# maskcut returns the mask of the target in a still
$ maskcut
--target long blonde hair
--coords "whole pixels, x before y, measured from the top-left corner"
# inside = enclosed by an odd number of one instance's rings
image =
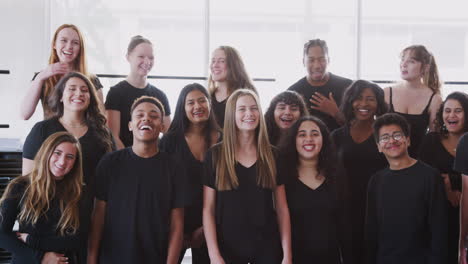
[[[239,184],[238,178],[235,171],[235,162],[236,164],[235,150],[237,146],[237,128],[235,120],[236,110],[236,104],[239,98],[245,96],[251,96],[257,104],[259,111],[259,124],[256,130],[257,158],[257,185],[265,188],[274,189],[276,186],[276,165],[275,160],[269,140],[266,128],[264,117],[260,107],[259,100],[255,92],[247,89],[238,89],[229,98],[226,105],[224,128],[224,137],[222,142],[220,143],[218,151],[214,154],[216,169],[216,186],[218,190],[229,190],[237,188]]]
[[[50,204],[54,197],[58,199],[61,216],[56,228],[61,235],[76,233],[80,225],[79,218],[79,202],[81,198],[83,181],[81,148],[77,139],[72,135],[67,132],[57,132],[48,137],[43,144],[36,155],[32,172],[24,176],[20,176],[14,179],[8,186],[0,201],[0,205],[5,199],[12,198],[12,190],[16,184],[25,184],[26,187],[21,199],[21,207],[18,216],[19,223],[28,223],[35,225],[39,219],[45,215],[50,208]],[[65,142],[73,143],[77,149],[77,153],[74,165],[70,171],[61,181],[61,188],[57,190],[55,181],[49,167],[49,161],[54,151],[58,145]]]
[[[74,67],[73,71],[77,71],[81,73],[89,78],[94,77],[90,75],[87,68],[86,57],[85,51],[83,34],[81,32],[78,27],[72,24],[64,24],[57,28],[54,34],[51,44],[51,53],[49,59],[49,64],[53,64],[60,61],[56,51],[54,47],[59,33],[62,29],[69,28],[73,29],[78,34],[79,38],[80,46],[80,50],[74,62]],[[43,104],[48,104],[47,99],[49,97],[58,81],[60,80],[61,76],[57,75],[53,75],[45,81],[44,89],[42,92],[42,98],[45,98],[46,100],[43,101]]]

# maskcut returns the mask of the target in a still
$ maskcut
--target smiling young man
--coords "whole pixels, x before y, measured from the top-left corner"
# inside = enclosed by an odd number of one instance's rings
[[[186,186],[178,165],[167,153],[159,152],[158,145],[158,137],[163,128],[164,107],[156,98],[143,96],[134,101],[130,111],[131,119],[128,126],[133,135],[133,146],[108,154],[101,160],[97,170],[97,182],[95,206],[89,245],[88,263],[177,263],[182,244],[183,232],[183,208],[186,204],[184,196]]]
[[[388,168],[382,170],[373,175],[369,182],[368,193],[366,224],[367,264],[384,264],[391,263],[410,264],[445,263],[447,253],[446,204],[441,174],[437,170],[423,163],[412,158],[408,154],[408,148],[410,144],[409,134],[409,126],[406,120],[398,114],[385,114],[377,119],[374,124],[374,135],[379,151],[384,154],[389,164]]]
[[[326,42],[320,39],[313,39],[304,44],[303,61],[304,66],[307,72],[307,76],[301,79],[287,89],[295,91],[303,96],[310,114],[318,117],[326,124],[330,132],[344,124],[344,118],[339,109],[344,92],[352,81],[349,79],[335,75],[329,72],[327,68],[329,63],[328,48]]]

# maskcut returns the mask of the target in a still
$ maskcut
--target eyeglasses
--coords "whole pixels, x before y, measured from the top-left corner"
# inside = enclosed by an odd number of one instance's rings
[[[391,135],[386,134],[380,137],[379,140],[380,143],[388,143],[392,137],[395,141],[399,141],[403,139],[404,135],[402,132],[395,132]]]

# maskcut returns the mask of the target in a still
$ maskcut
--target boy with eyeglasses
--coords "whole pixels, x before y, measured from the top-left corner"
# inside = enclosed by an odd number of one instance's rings
[[[398,114],[385,114],[377,119],[374,124],[374,135],[379,151],[383,153],[389,163],[389,167],[380,171],[373,175],[368,184],[368,194],[366,224],[367,264],[388,264],[393,263],[406,264],[427,264],[444,263],[447,251],[446,206],[442,178],[438,171],[422,162],[411,158],[408,153],[410,129],[406,120]]]

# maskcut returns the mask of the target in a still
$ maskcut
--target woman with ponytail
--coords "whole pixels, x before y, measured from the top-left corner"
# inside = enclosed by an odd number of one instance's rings
[[[441,87],[438,71],[434,56],[422,45],[413,45],[404,49],[401,54],[400,71],[403,82],[398,84],[393,87],[387,87],[385,90],[385,99],[390,107],[389,112],[395,112],[405,117],[409,123],[411,131],[409,153],[412,158],[418,158],[419,144],[429,128],[432,132],[435,127],[434,123],[437,111],[442,101],[440,89]]]
[[[80,259],[79,252],[85,246],[87,229],[89,222],[89,218],[84,209],[85,199],[83,184],[82,159],[80,145],[77,139],[72,135],[66,132],[58,132],[47,138],[39,150],[34,160],[32,171],[26,175],[15,178],[8,186],[0,201],[0,246],[13,254],[12,263],[16,264],[21,263],[83,263],[84,259]],[[17,219],[19,223],[18,233],[13,231],[13,227]]]

